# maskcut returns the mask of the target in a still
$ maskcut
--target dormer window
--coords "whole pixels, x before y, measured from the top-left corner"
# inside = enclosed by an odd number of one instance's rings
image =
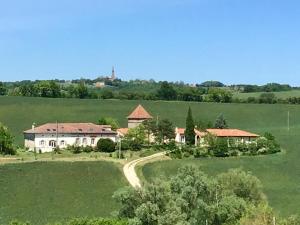
[[[50,132],[52,130],[48,129],[46,130]]]
[[[82,132],[82,129],[77,129],[81,132]]]

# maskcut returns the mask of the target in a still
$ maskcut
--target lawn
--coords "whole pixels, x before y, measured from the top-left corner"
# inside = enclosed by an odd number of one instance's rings
[[[239,128],[260,134],[262,134],[266,131],[272,132],[278,139],[286,153],[275,155],[233,159],[177,160],[146,165],[143,169],[144,176],[149,179],[165,174],[174,174],[179,166],[186,164],[192,164],[201,166],[204,170],[211,174],[214,174],[232,167],[242,167],[252,172],[261,179],[266,193],[272,206],[279,212],[285,215],[293,213],[300,213],[300,137],[300,106],[295,105],[234,104],[202,103],[150,101],[93,100],[63,99],[56,99],[13,97],[0,97],[0,120],[11,129],[16,138],[16,142],[21,145],[23,142],[22,131],[30,128],[33,122],[40,124],[47,122],[54,122],[57,120],[60,122],[96,122],[99,117],[104,116],[111,116],[117,118],[122,126],[127,126],[126,117],[133,109],[137,104],[142,103],[149,112],[155,117],[168,118],[174,122],[177,126],[182,127],[185,125],[185,119],[188,107],[191,106],[193,113],[195,119],[209,120],[214,121],[219,114],[223,113],[232,128]],[[289,133],[287,129],[287,112],[290,111],[290,120],[291,128]]]
[[[105,162],[38,162],[36,163],[29,163],[9,164],[0,166],[0,224],[6,224],[13,218],[25,221],[30,221],[35,224],[44,224],[62,220],[73,217],[91,217],[98,216],[109,217],[114,210],[117,210],[118,206],[112,199],[113,192],[123,186],[128,185],[118,165],[113,163]]]

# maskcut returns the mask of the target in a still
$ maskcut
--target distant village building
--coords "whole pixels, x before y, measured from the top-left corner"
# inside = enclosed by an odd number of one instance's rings
[[[91,123],[48,123],[37,127],[36,128],[33,124],[32,129],[24,131],[25,147],[32,151],[37,150],[35,151],[43,153],[46,152],[51,152],[54,148],[58,147],[62,149],[67,147],[68,145],[85,146],[90,146],[95,147],[99,139],[104,138],[109,138],[115,142],[117,138],[117,132],[111,130],[111,126],[105,125],[98,125]]]
[[[110,80],[113,81],[117,78],[116,77],[114,67],[112,67],[112,72]]]
[[[102,80],[115,81],[116,80],[116,76],[114,67],[112,67],[112,71],[110,76],[106,76],[98,78],[101,79],[100,81],[94,83],[94,86],[97,88],[102,88],[106,86],[105,82],[103,81]]]
[[[97,88],[101,88],[105,87],[105,82],[97,82],[93,84],[95,85],[94,86]]]

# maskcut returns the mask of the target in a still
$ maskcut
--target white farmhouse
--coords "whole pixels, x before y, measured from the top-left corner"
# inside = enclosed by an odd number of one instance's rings
[[[62,149],[67,147],[69,145],[86,146],[90,146],[95,147],[99,139],[104,138],[108,138],[115,142],[117,138],[117,132],[111,130],[111,126],[105,125],[98,125],[91,123],[49,123],[36,127],[33,124],[32,129],[24,131],[25,147],[32,151],[37,150],[35,151],[43,153],[46,152],[51,152],[56,146]]]

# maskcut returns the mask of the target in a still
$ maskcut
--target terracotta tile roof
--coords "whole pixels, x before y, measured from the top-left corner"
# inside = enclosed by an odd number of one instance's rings
[[[196,135],[202,137],[204,137],[206,134],[206,132],[204,132],[200,131],[196,129],[194,130]]]
[[[196,129],[194,129],[194,131],[196,135],[201,137],[206,135],[206,133],[204,132],[202,132]],[[179,135],[184,135],[185,131],[185,128],[176,128],[176,131],[174,132],[181,134]]]
[[[129,128],[120,128],[116,130],[118,131],[117,132],[122,135],[126,135],[128,132]]]
[[[207,129],[207,132],[214,135],[218,137],[259,137],[259,135],[251,133],[246,131],[235,129]]]
[[[96,134],[100,133],[105,134],[116,134],[116,132],[111,130],[111,126],[107,125],[98,125],[91,123],[57,123],[59,124],[53,123],[49,123],[42,125],[29,130],[24,131],[24,133],[44,134],[54,134],[58,133],[60,134],[64,133],[71,134]]]
[[[142,107],[144,106],[138,105],[135,109],[127,118],[130,119],[150,119],[154,118]]]

